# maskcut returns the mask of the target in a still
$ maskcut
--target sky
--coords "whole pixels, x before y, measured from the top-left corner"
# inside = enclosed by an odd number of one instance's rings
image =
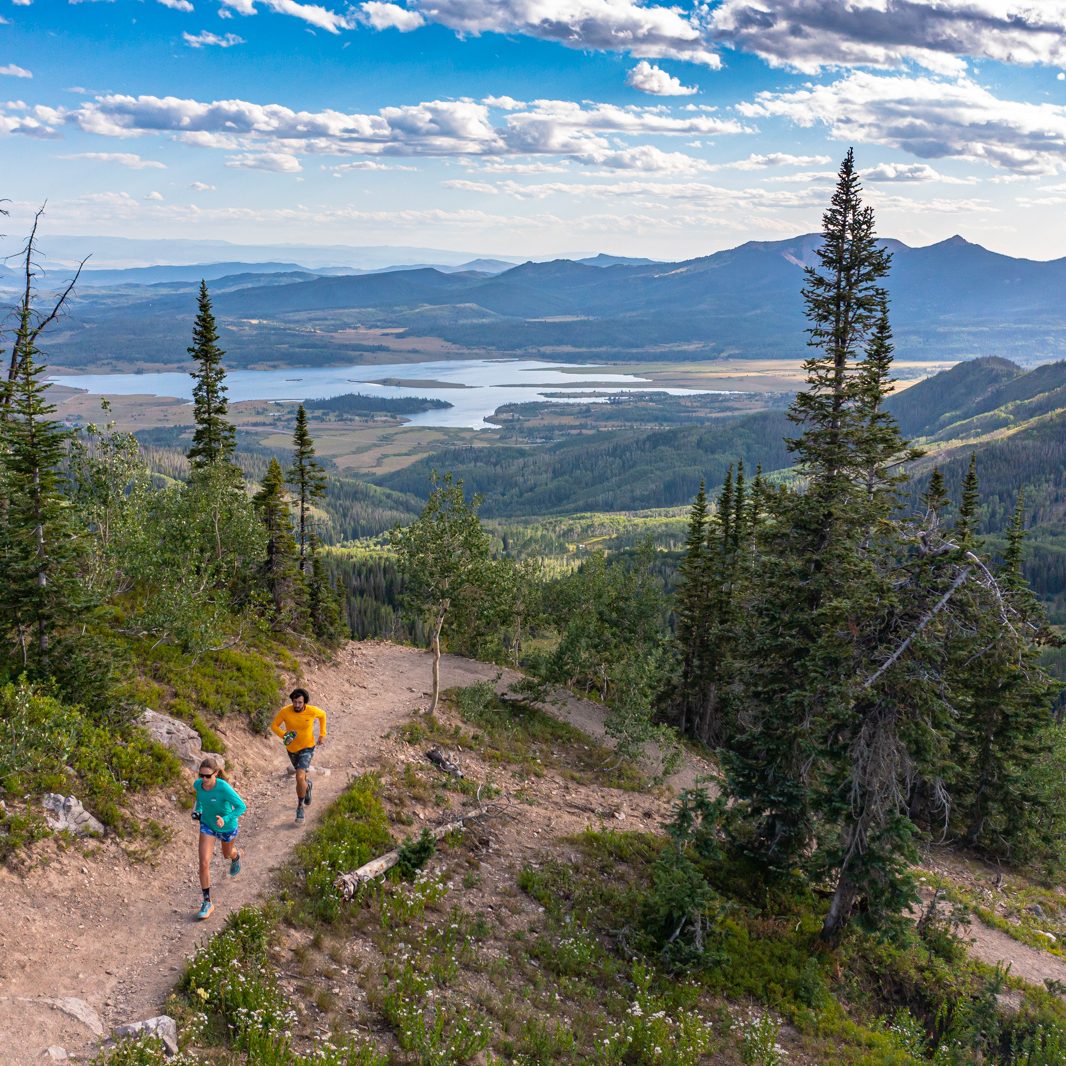
[[[161,239],[188,238],[239,242],[421,246],[519,258],[607,253],[678,261],[755,240],[775,240],[817,230],[842,155],[851,145],[881,234],[922,246],[958,234],[998,252],[1042,260],[1066,256],[1066,0],[719,0],[673,3],[642,0],[120,0],[0,0],[0,196],[10,201],[2,229],[14,238],[44,201],[43,235],[88,234]]]

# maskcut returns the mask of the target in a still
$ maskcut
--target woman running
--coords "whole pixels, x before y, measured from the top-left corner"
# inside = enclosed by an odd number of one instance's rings
[[[236,876],[241,870],[241,856],[235,843],[239,830],[238,819],[247,809],[247,805],[225,778],[224,773],[213,759],[207,758],[200,764],[198,780],[194,784],[196,800],[192,816],[199,824],[199,873],[203,899],[198,915],[199,920],[207,919],[213,911],[210,888],[210,864],[213,853],[215,837],[220,840],[223,856],[230,861],[229,876]]]

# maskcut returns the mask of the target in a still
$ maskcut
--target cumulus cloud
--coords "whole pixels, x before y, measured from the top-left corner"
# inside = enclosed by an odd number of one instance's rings
[[[1066,58],[1066,3],[1058,0],[849,0],[726,0],[711,15],[709,31],[717,41],[758,55],[771,64],[813,73],[827,66],[902,67],[908,60],[938,72],[960,74],[965,68],[965,56],[1019,64],[1062,65]]]
[[[933,168],[925,164],[908,164],[888,163],[875,166],[862,171],[861,178],[866,182],[900,183],[925,182],[943,180],[943,176]]]
[[[408,32],[425,25],[425,19],[420,13],[400,6],[394,3],[371,0],[361,5],[360,19],[375,30],[395,29],[401,32]]]
[[[836,140],[877,144],[902,150],[920,159],[953,158],[978,161],[1015,172],[1036,174],[1053,172],[1066,165],[1066,107],[1055,104],[1002,100],[967,77],[949,82],[929,77],[889,76],[858,72],[827,85],[812,85],[793,91],[760,93],[753,102],[738,105],[738,110],[748,117],[780,116],[804,127],[824,124]]]
[[[146,201],[161,202],[164,200],[163,195],[157,191],[151,191],[144,197]]]
[[[265,152],[261,153],[245,153],[233,156],[227,158],[225,165],[231,168],[255,169],[279,173],[296,173],[301,171],[302,167],[298,158],[291,154],[280,152]]]
[[[352,16],[340,14],[322,6],[313,4],[299,3],[294,0],[222,0],[223,4],[220,14],[224,12],[250,16],[257,13],[257,5],[275,13],[291,16],[303,21],[314,27],[337,35],[341,30],[354,28],[355,21]]]
[[[138,170],[149,169],[166,169],[166,164],[153,160],[147,160],[133,153],[85,152],[61,156],[60,158],[71,160],[82,159],[104,162],[113,162],[130,169]]]
[[[495,123],[486,104],[469,100],[437,101],[381,109],[371,115],[330,110],[314,112],[296,111],[279,104],[256,104],[240,100],[205,102],[174,97],[110,95],[97,97],[60,118],[87,132],[119,138],[166,133],[189,144],[243,153],[303,154],[484,157],[558,155],[593,164],[640,145],[627,144],[624,138],[684,136],[749,132],[740,122],[718,117],[703,107],[676,113],[663,106],[627,106],[542,99],[506,113]],[[659,157],[647,150],[641,157],[653,164]]]
[[[692,12],[684,12],[680,6],[662,6],[637,0],[407,0],[407,11],[420,15],[425,21],[441,24],[460,34],[475,36],[486,33],[517,34],[555,42],[567,47],[581,50],[623,52],[642,58],[677,58],[715,68],[721,65],[719,56],[705,36],[700,5]]]
[[[29,79],[33,77],[32,72],[20,66],[13,64],[9,64],[4,66],[0,66],[0,75]]]
[[[197,48],[208,46],[216,46],[224,49],[245,43],[244,39],[233,33],[228,33],[222,36],[217,35],[209,31],[203,31],[196,35],[184,32],[182,36],[185,41],[190,47]]]
[[[506,95],[485,97],[482,101],[486,106],[507,111],[519,110],[529,106],[523,102]]]
[[[768,154],[753,154],[742,160],[721,166],[735,169],[748,170],[757,170],[780,166],[803,166],[824,165],[831,162],[830,156],[821,155],[795,155],[787,153],[770,153]]]
[[[190,188],[198,192],[214,191],[216,186],[200,181],[195,181],[190,184]]]
[[[194,7],[190,0],[157,0],[161,5],[171,9],[189,13],[193,11]]]
[[[413,172],[416,168],[397,164],[388,164],[375,160],[359,160],[326,168],[336,176],[351,172],[362,172],[401,171]]]
[[[627,73],[626,84],[640,91],[654,95],[667,96],[678,96],[691,95],[697,92],[699,88],[684,86],[679,79],[670,75],[659,67],[642,59],[638,64]]]

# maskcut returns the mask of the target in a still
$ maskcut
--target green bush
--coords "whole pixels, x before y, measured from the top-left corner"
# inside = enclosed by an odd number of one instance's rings
[[[0,687],[0,791],[15,796],[53,792],[76,795],[105,825],[122,830],[126,824],[121,805],[127,793],[165,786],[178,778],[181,766],[176,757],[118,714],[111,715],[109,708],[86,708],[66,703],[23,679]]]

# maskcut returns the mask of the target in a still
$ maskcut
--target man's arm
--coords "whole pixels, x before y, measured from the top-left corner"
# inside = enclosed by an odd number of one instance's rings
[[[284,740],[285,731],[281,725],[286,713],[292,710],[292,706],[290,703],[277,712],[270,726],[271,731],[280,738]]]
[[[316,717],[319,722],[319,740],[320,742],[326,738],[327,734],[327,717],[325,711],[320,708],[316,708]]]

